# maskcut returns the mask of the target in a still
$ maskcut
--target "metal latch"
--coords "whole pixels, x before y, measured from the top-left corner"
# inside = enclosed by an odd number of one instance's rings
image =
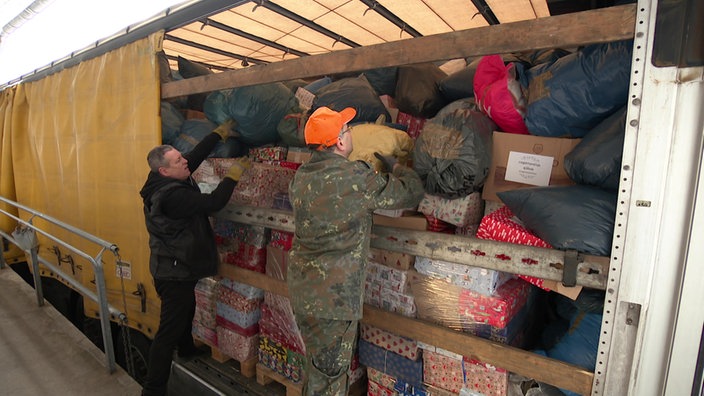
[[[51,250],[57,257],[57,263],[59,267],[63,263],[68,263],[71,269],[72,275],[76,276],[76,268],[82,270],[82,266],[77,266],[74,261],[72,256],[70,254],[62,255],[60,248],[58,246],[54,245]]]
[[[146,313],[146,290],[143,284],[141,282],[137,284],[137,290],[132,293],[133,295],[138,296],[140,297],[141,307],[141,311],[142,313]]]
[[[564,286],[571,287],[576,286],[577,282],[577,278],[578,264],[583,261],[583,257],[575,250],[566,250],[564,258],[564,266],[563,271],[562,282]]]

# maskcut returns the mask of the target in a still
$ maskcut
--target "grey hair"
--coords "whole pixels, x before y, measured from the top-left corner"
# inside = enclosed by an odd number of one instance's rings
[[[170,151],[176,149],[170,145],[161,145],[155,147],[148,153],[147,157],[147,161],[149,165],[151,171],[158,172],[160,167],[168,167],[169,163],[165,158],[165,154]]]

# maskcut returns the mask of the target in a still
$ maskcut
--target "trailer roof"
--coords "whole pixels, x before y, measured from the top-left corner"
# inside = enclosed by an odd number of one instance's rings
[[[180,55],[190,60],[204,63],[215,71],[245,67],[254,64],[263,64],[363,46],[467,29],[498,23],[503,23],[550,16],[546,0],[490,0],[486,2],[466,0],[385,0],[380,1],[360,0],[275,0],[271,1],[248,1],[213,15],[203,17],[167,33],[163,48],[175,67],[175,58]]]
[[[169,8],[147,20],[127,27],[110,37],[96,40],[90,47],[78,50],[45,66],[0,87],[36,79],[103,53],[162,29],[166,31],[163,47],[173,69],[177,69],[177,60],[179,56],[204,65],[215,72],[245,68],[252,65],[264,64],[418,37],[458,31],[491,25],[520,21],[611,5],[614,1],[515,0],[241,0],[205,0],[184,2]]]

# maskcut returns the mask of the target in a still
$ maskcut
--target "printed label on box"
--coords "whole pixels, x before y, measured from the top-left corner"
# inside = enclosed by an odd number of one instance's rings
[[[545,156],[535,154],[510,151],[506,171],[505,180],[538,186],[548,186],[549,184],[554,158],[555,157]]]

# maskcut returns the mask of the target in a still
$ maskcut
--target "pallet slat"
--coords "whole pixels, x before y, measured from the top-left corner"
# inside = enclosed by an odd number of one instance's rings
[[[286,396],[298,396],[302,395],[302,385],[293,382],[282,375],[277,373],[264,365],[260,363],[256,363],[256,375],[257,383],[264,386],[272,382],[276,382],[282,385],[286,388]]]
[[[224,363],[230,360],[239,363],[241,374],[247,378],[253,378],[256,374],[256,367],[258,360],[256,356],[244,361],[236,359],[226,354],[219,348],[210,344],[210,343],[195,337],[194,338],[194,342],[197,346],[204,345],[209,347],[211,351],[211,358],[220,363]]]

